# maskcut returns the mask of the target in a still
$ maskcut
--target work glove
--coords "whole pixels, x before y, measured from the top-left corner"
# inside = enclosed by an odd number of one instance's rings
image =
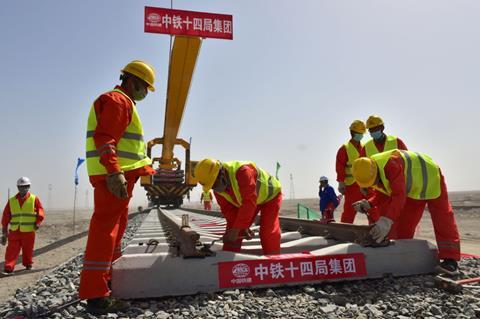
[[[106,179],[107,185],[108,190],[114,195],[119,198],[126,199],[128,198],[127,186],[127,182],[126,180],[123,172],[116,172],[114,173],[108,174]]]
[[[345,193],[345,191],[346,187],[344,182],[339,182],[338,185],[338,190],[343,196]]]
[[[365,213],[366,213],[370,210],[371,206],[369,202],[365,199],[363,199],[353,203],[352,205],[356,212]]]
[[[227,230],[226,231],[223,236],[223,242],[235,242],[238,238],[238,237],[240,230],[236,228],[231,228]]]
[[[377,243],[381,243],[387,236],[390,231],[393,221],[387,217],[381,216],[377,222],[375,222],[369,232],[372,237]]]

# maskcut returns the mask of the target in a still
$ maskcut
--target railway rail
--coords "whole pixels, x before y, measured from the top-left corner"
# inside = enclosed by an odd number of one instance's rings
[[[263,256],[259,235],[244,243],[240,252],[222,251],[221,237],[225,229],[225,221],[218,212],[187,209],[179,209],[167,210],[159,208],[152,209],[121,257],[113,265],[112,290],[113,296],[129,299],[187,295],[204,292],[208,293],[235,288],[259,288],[378,278],[389,275],[393,277],[432,273],[436,265],[436,247],[425,240],[401,240],[375,244],[368,235],[369,226],[334,223],[327,224],[285,217],[280,218],[280,222],[283,232],[281,236],[281,254],[272,256]],[[256,226],[252,230],[256,231],[260,227]],[[408,253],[412,258],[404,258]]]

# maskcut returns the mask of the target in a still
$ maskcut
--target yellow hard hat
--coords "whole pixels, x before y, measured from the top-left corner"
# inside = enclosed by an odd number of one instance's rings
[[[138,60],[134,60],[126,65],[121,71],[127,73],[129,73],[136,76],[144,81],[149,85],[148,89],[153,92],[155,90],[154,86],[155,78],[155,72],[154,68],[150,65],[142,61]]]
[[[212,188],[219,173],[221,167],[221,163],[217,160],[212,158],[206,158],[197,163],[195,167],[194,173],[195,177],[202,186],[204,191],[208,191]]]
[[[352,174],[355,180],[360,187],[365,188],[371,187],[374,183],[376,179],[377,175],[377,164],[370,158],[366,157],[362,157],[357,159],[353,162],[352,169]]]
[[[370,129],[384,124],[383,120],[378,116],[376,115],[372,115],[367,119],[366,126],[369,130]]]
[[[363,134],[366,132],[366,128],[364,122],[360,120],[354,120],[351,124],[349,129],[354,132]]]

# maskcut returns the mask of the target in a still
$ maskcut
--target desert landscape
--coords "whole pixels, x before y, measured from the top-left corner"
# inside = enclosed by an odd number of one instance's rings
[[[40,278],[59,265],[83,252],[86,241],[86,233],[92,211],[82,210],[76,212],[75,233],[73,229],[73,215],[71,210],[63,210],[59,211],[47,211],[45,223],[37,232],[34,262],[34,270],[26,272],[21,264],[16,266],[16,274],[11,277],[0,278],[0,304],[13,295],[16,289],[34,284]],[[480,255],[480,191],[472,191],[470,192],[450,192],[450,198],[456,215],[458,227],[462,238],[462,253]],[[297,203],[310,207],[314,210],[318,210],[318,198],[310,199],[285,199],[282,205],[281,216],[297,217]],[[425,239],[435,243],[434,234],[428,211],[426,211],[417,231],[417,238]],[[359,224],[368,224],[365,216],[358,214],[355,222]],[[0,266],[3,270],[3,263],[5,251],[5,247],[0,245]],[[202,208],[199,202],[191,202],[184,205],[186,207]],[[334,214],[337,220],[341,210],[337,209]],[[214,205],[213,209],[218,209],[218,205]],[[137,211],[132,206],[131,211]]]

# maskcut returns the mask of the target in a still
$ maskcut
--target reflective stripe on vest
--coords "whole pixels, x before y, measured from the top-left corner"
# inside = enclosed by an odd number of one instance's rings
[[[345,179],[344,181],[346,185],[350,185],[354,184],[355,181],[352,174],[352,165],[355,160],[355,159],[359,158],[359,153],[355,146],[349,141],[344,144],[344,146],[347,152],[348,159],[345,168]]]
[[[391,189],[390,184],[386,177],[384,169],[386,164],[391,157],[393,153],[400,154],[404,162],[404,172],[406,187],[407,197],[419,200],[426,200],[438,198],[441,192],[440,179],[440,171],[438,166],[428,155],[404,150],[391,150],[391,151],[379,153],[371,157],[377,164],[379,170],[380,178],[385,188],[373,187],[376,189],[387,195],[391,195]]]
[[[206,192],[203,192],[203,200],[208,202],[211,201],[210,192],[210,191]]]
[[[131,121],[124,133],[116,145],[103,145],[98,151],[93,138],[97,125],[97,120],[94,105],[91,108],[88,119],[86,139],[86,156],[87,168],[89,176],[96,175],[103,175],[108,173],[105,168],[100,162],[100,156],[99,152],[111,152],[115,151],[118,157],[120,166],[123,171],[133,170],[151,164],[151,159],[146,156],[144,139],[143,138],[143,128],[134,103],[127,95],[120,90],[116,89],[110,92],[117,92],[125,96],[131,103],[133,112]]]
[[[396,149],[398,148],[397,137],[395,136],[387,136],[386,139],[384,147],[383,152],[385,152]],[[373,139],[370,139],[365,145],[365,149],[367,157],[370,157],[374,155],[379,153],[379,151],[376,146]]]
[[[37,214],[35,211],[35,201],[36,195],[30,194],[29,198],[25,200],[22,206],[20,208],[20,203],[16,196],[9,199],[10,211],[11,211],[10,230],[15,231],[19,229],[22,232],[31,232],[36,231],[34,227],[36,223],[37,219]]]
[[[217,193],[222,196],[229,202],[239,208],[242,204],[242,200],[239,186],[236,177],[236,173],[241,166],[248,165],[254,166],[257,171],[256,191],[257,195],[257,199],[256,204],[259,205],[269,201],[278,195],[281,191],[281,185],[279,181],[262,169],[256,166],[255,163],[251,162],[232,161],[222,163],[222,166],[228,173],[232,188],[236,198],[236,202],[225,192]]]

